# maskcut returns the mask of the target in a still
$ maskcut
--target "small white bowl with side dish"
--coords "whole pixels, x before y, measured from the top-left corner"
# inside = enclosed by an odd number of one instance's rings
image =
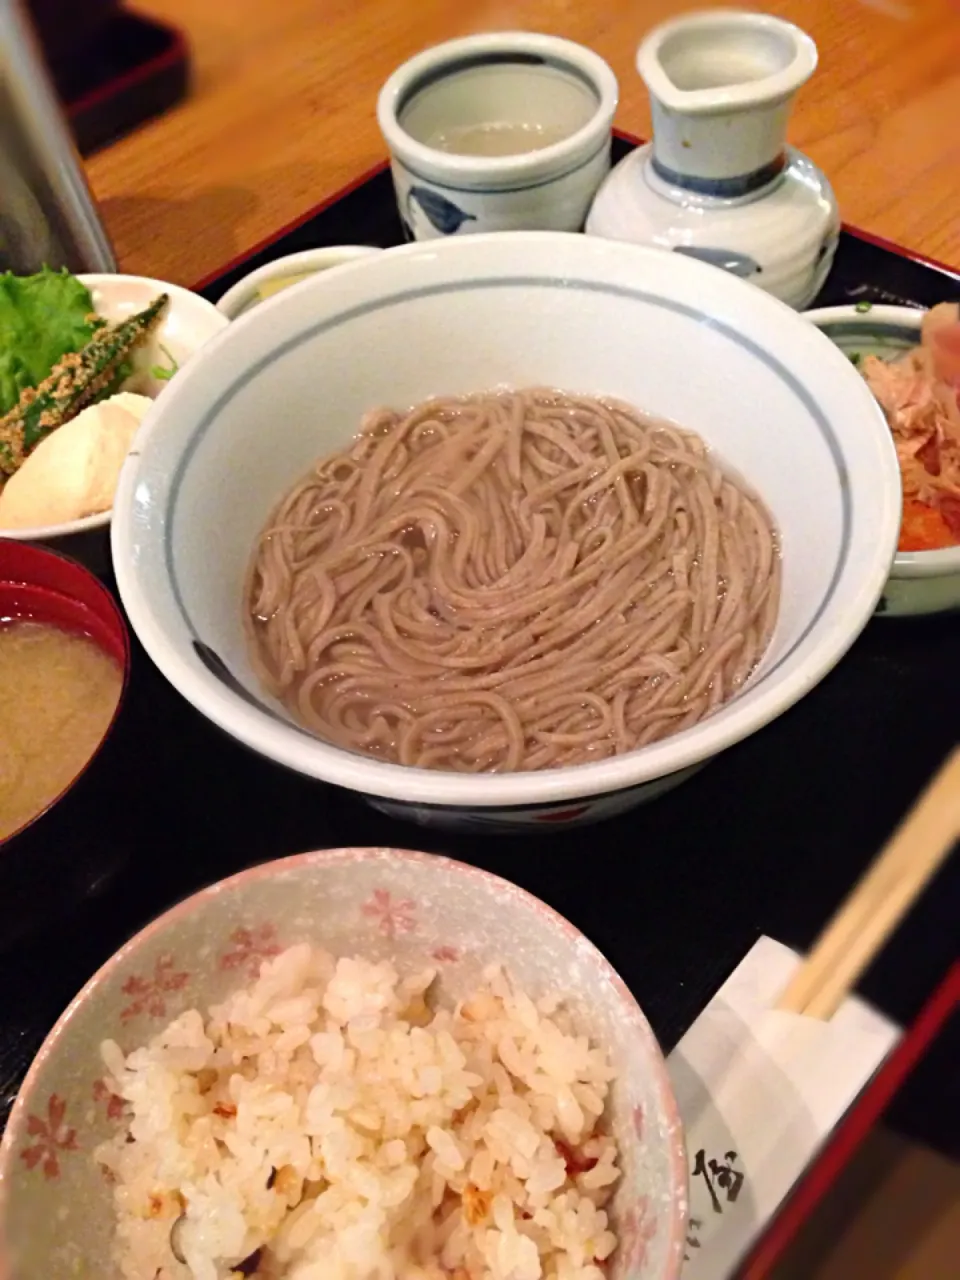
[[[77,277],[90,291],[95,311],[112,323],[123,321],[143,310],[160,294],[167,293],[170,299],[158,325],[133,357],[134,375],[124,384],[123,391],[155,398],[169,385],[167,379],[156,377],[151,371],[155,368],[179,370],[208,340],[227,326],[228,320],[207,300],[183,287],[145,277],[120,274],[83,274]],[[112,516],[109,509],[59,523],[0,529],[0,537],[50,544],[80,560],[97,572],[109,563],[105,532]]]
[[[581,231],[594,196],[610,167],[611,130],[618,99],[618,82],[608,65],[590,49],[557,37],[523,32],[474,35],[427,49],[399,67],[384,84],[378,100],[378,122],[389,149],[397,202],[408,240],[428,240],[456,234],[525,229]]]
[[[315,274],[364,256],[383,251],[374,246],[350,245],[338,245],[306,250],[275,259],[245,276],[224,293],[216,304],[217,310],[229,320],[233,320],[283,289],[291,287]]]
[[[919,343],[924,312],[918,309],[891,305],[855,304],[816,309],[802,313],[853,361],[870,354],[885,358],[894,358]],[[877,607],[878,615],[890,617],[911,616],[947,612],[960,608],[960,545],[943,549],[927,551],[897,551],[887,583]]]
[[[659,250],[579,235],[519,232],[410,245],[356,260],[278,294],[228,326],[174,381],[146,419],[120,480],[112,537],[118,587],[132,625],[153,660],[176,688],[211,720],[256,751],[307,775],[361,792],[379,809],[414,820],[445,825],[547,829],[558,823],[595,820],[630,808],[680,782],[693,768],[762,727],[810,691],[846,652],[874,610],[893,558],[900,518],[900,482],[895,451],[874,398],[844,355],[792,309],[723,271]],[[767,504],[779,529],[783,552],[783,583],[778,621],[770,646],[748,686],[708,718],[669,738],[602,761],[539,771],[469,774],[391,764],[336,747],[303,729],[264,691],[251,665],[240,605],[255,542],[277,501],[320,457],[354,438],[363,413],[380,404],[403,409],[434,395],[550,385],[574,392],[618,398],[698,432]]]

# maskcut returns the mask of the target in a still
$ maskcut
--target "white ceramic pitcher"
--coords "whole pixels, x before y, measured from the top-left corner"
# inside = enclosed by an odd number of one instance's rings
[[[585,229],[590,234],[657,245],[700,258],[738,274],[795,307],[807,307],[822,286],[835,254],[839,231],[838,208],[828,180],[808,158],[784,143],[792,99],[816,68],[817,52],[813,40],[793,24],[765,14],[719,10],[684,16],[652,30],[638,48],[637,67],[650,92],[655,140],[631,154],[610,174],[595,198]]]

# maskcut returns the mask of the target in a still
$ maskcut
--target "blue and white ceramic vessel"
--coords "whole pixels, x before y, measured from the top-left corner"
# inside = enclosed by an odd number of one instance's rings
[[[874,610],[894,554],[901,512],[898,462],[879,407],[850,361],[802,317],[727,273],[677,255],[577,234],[519,231],[508,235],[456,235],[364,256],[280,292],[236,320],[171,382],[145,421],[120,480],[112,532],[117,585],[132,626],[161,673],[213,723],[268,758],[323,781],[361,792],[382,809],[418,822],[487,830],[520,826],[530,830],[595,821],[657,797],[706,761],[762,727],[805,695],[844,654]],[[263,688],[251,663],[242,614],[244,584],[254,543],[279,498],[323,455],[344,446],[371,405],[413,405],[433,395],[460,395],[495,386],[554,385],[576,392],[614,396],[697,431],[769,506],[781,536],[783,582],[779,615],[770,647],[748,686],[709,717],[668,738],[618,756],[554,769],[483,775],[401,766],[352,752],[315,737]],[[329,801],[317,790],[318,812]]]
[[[428,49],[399,68],[384,85],[378,101],[378,119],[389,149],[399,210],[408,240],[425,240],[478,232],[529,229],[581,231],[593,197],[610,168],[611,127],[618,96],[617,81],[607,64],[594,53],[572,42],[543,35],[518,32],[468,37]]]
[[[812,39],[792,24],[764,14],[720,11],[683,16],[652,31],[639,46],[636,65],[650,92],[655,141],[634,151],[611,173],[598,194],[586,224],[587,233],[653,245],[698,258],[740,276],[798,309],[810,304],[826,280],[837,246],[840,227],[838,208],[829,182],[809,158],[784,144],[792,97],[815,70],[818,53]]]

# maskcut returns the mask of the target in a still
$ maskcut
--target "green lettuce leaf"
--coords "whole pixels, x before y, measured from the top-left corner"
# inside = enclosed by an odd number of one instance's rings
[[[94,306],[89,290],[65,270],[58,272],[46,268],[32,276],[18,277],[9,272],[0,274],[0,415],[17,405],[22,390],[38,385],[49,373],[55,363],[66,353],[78,350],[87,343],[101,322],[93,316]]]

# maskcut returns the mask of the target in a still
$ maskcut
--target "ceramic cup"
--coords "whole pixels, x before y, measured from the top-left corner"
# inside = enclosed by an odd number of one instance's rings
[[[407,239],[427,240],[454,234],[525,229],[581,231],[592,199],[610,167],[611,128],[619,90],[611,68],[592,51],[562,39],[520,31],[467,37],[430,48],[401,66],[385,83],[378,100],[378,120],[390,151],[394,184]]]

